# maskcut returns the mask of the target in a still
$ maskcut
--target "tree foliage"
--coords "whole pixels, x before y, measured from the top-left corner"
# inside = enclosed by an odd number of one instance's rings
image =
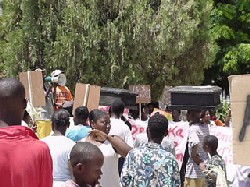
[[[130,84],[150,84],[154,99],[160,94],[165,85],[193,84],[200,84],[203,79],[203,71],[211,65],[214,59],[216,48],[210,33],[210,14],[212,6],[212,0],[177,0],[120,0],[116,1],[110,0],[30,0],[23,1],[19,0],[3,0],[2,6],[3,12],[1,17],[0,40],[0,53],[1,66],[7,76],[15,76],[21,71],[32,70],[38,67],[45,68],[49,72],[56,68],[64,69],[68,79],[68,83],[72,88],[76,82],[82,82],[112,87],[125,88]]]
[[[212,15],[211,17],[213,25],[212,29],[212,33],[214,36],[219,47],[214,64],[211,68],[206,71],[206,81],[209,82],[212,80],[217,84],[224,88],[228,91],[228,82],[227,77],[232,74],[245,74],[250,73],[250,0],[239,0],[235,1],[231,0],[226,0],[224,1],[215,1],[215,6],[212,11]]]

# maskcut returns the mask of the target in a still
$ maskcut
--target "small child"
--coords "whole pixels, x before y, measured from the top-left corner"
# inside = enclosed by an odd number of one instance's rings
[[[98,186],[100,177],[102,174],[101,168],[104,162],[104,157],[102,153],[98,147],[88,142],[77,142],[72,149],[70,155],[70,162],[72,166],[74,178],[74,180],[70,180],[66,181],[63,187],[94,187]]]
[[[225,187],[227,186],[226,177],[225,163],[221,156],[219,156],[217,151],[218,145],[218,138],[213,135],[208,135],[204,137],[203,146],[204,151],[209,153],[209,154],[211,157],[207,162],[205,165],[200,165],[200,168],[206,175],[205,179],[206,187],[215,187],[218,185],[222,186],[220,187]]]

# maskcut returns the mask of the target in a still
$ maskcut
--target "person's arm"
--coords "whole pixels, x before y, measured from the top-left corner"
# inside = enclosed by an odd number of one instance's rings
[[[105,140],[109,141],[118,154],[119,154],[124,157],[125,157],[132,148],[128,145],[120,138],[117,136],[112,135],[108,135],[101,131],[95,129],[91,131],[90,130],[89,136],[96,141],[101,142],[105,141]]]
[[[179,167],[177,162],[175,158],[175,156],[173,156],[173,183],[174,187],[179,187],[181,183],[180,176]]]
[[[133,168],[134,164],[134,159],[132,159],[131,154],[131,152],[130,152],[125,159],[125,160],[121,174],[121,183],[123,187],[130,187],[132,186],[134,177],[136,174]]]
[[[126,157],[128,153],[132,148],[127,144],[119,137],[118,136],[108,135],[106,139],[108,140],[106,141],[109,141],[113,147],[117,152],[119,154],[124,157]]]
[[[203,163],[203,161],[198,154],[198,145],[199,144],[195,145],[191,148],[191,155],[190,156],[197,165],[201,165],[199,164]]]

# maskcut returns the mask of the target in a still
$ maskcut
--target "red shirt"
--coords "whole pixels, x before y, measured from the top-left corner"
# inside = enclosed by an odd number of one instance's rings
[[[52,161],[49,149],[47,145],[43,142],[39,141],[33,131],[26,127],[21,126],[12,126],[0,128],[0,186],[3,187],[52,187],[53,180],[52,173]]]

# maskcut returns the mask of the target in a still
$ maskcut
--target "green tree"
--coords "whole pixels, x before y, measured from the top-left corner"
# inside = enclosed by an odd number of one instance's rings
[[[214,65],[206,71],[206,75],[205,82],[210,84],[212,80],[216,84],[217,84],[224,88],[228,93],[228,76],[232,74],[245,74],[250,73],[250,0],[239,0],[235,1],[231,0],[225,0],[223,1],[215,1],[215,5],[211,16],[212,24],[213,22],[212,32],[214,36],[219,47],[218,53],[217,53]]]
[[[194,84],[200,84],[203,80],[203,70],[212,65],[216,50],[216,46],[210,32],[210,16],[213,0],[199,0],[142,0],[138,1],[132,0],[115,1],[111,0],[66,0],[62,1],[56,0],[29,0],[25,1],[17,0],[3,0],[3,14],[1,18],[0,39],[0,55],[1,65],[6,75],[17,75],[18,72],[39,67],[46,68],[49,72],[56,68],[64,69],[68,79],[68,83],[72,89],[76,81],[112,87],[125,88],[130,84],[151,84],[153,98],[157,98],[165,85]]]

